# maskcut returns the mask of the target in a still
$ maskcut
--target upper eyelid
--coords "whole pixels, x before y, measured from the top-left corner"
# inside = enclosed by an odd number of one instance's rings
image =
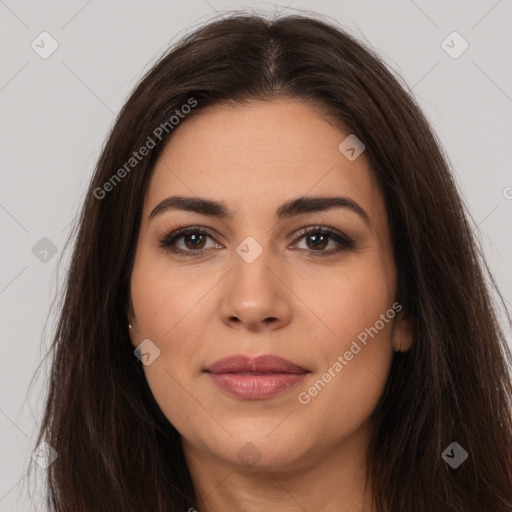
[[[205,227],[197,225],[199,226],[185,226],[181,228],[177,228],[168,232],[164,235],[164,239],[169,238],[186,235],[191,232],[200,232],[208,235],[215,239],[215,231],[210,228]],[[317,225],[313,224],[311,225],[304,226],[297,230],[294,230],[295,235],[303,236],[309,232],[307,231],[315,231],[315,230],[328,232],[334,235],[338,234],[342,236],[347,236],[343,232],[329,226],[325,225]]]

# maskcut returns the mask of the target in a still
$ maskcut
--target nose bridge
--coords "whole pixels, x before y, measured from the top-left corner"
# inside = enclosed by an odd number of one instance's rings
[[[224,322],[242,324],[253,329],[259,326],[267,325],[270,320],[272,324],[281,325],[289,321],[291,311],[289,294],[286,292],[286,288],[276,276],[279,271],[279,258],[273,256],[273,252],[263,240],[263,234],[259,237],[262,243],[258,242],[255,237],[250,236],[244,239],[237,247],[234,255],[233,268],[226,285],[221,313]]]
[[[264,245],[262,236],[258,237],[262,241],[261,245],[252,235],[244,239],[236,248],[236,254],[234,258],[234,266],[232,274],[232,286],[234,286],[233,292],[238,293],[240,298],[245,296],[248,299],[259,297],[263,298],[265,294],[273,295],[272,290],[276,287],[275,278],[269,267],[277,265],[272,257],[271,250],[268,245]]]

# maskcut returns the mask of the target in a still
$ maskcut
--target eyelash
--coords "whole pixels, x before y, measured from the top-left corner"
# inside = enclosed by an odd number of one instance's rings
[[[354,241],[346,235],[338,232],[332,228],[325,226],[308,226],[299,231],[296,243],[308,235],[315,234],[325,235],[342,246],[334,250],[325,251],[318,251],[303,249],[312,253],[312,257],[327,257],[345,250],[354,248]],[[195,257],[204,254],[205,250],[186,250],[178,249],[172,245],[179,239],[190,234],[196,234],[213,238],[209,232],[202,228],[193,226],[179,229],[169,234],[159,241],[160,247],[175,254],[182,255],[186,257]]]

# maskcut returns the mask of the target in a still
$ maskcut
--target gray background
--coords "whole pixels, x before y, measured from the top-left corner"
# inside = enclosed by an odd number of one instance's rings
[[[273,2],[230,2],[222,0],[154,1],[51,1],[39,2],[0,0],[0,59],[1,180],[0,199],[1,251],[0,281],[1,341],[4,358],[0,360],[0,511],[31,511],[27,499],[27,479],[22,478],[31,454],[36,427],[41,415],[45,373],[28,386],[49,342],[53,318],[49,309],[57,289],[56,277],[63,277],[68,258],[58,270],[57,263],[103,142],[115,115],[142,74],[171,43],[218,12],[243,8],[260,11],[314,10],[338,20],[347,30],[374,47],[391,67],[402,75],[428,117],[447,152],[491,268],[510,309],[512,299],[510,218],[512,213],[512,77],[511,64],[512,36],[512,0],[448,1],[405,0],[385,1],[294,1],[277,5]],[[448,55],[440,44],[455,30],[469,43],[469,48],[456,59]],[[32,42],[49,49],[49,40],[38,37],[44,30],[50,33],[60,46],[45,60],[30,46]],[[45,236],[58,249],[54,256],[32,249]],[[461,48],[460,42],[447,40],[455,52]],[[49,317],[46,333],[42,328]]]

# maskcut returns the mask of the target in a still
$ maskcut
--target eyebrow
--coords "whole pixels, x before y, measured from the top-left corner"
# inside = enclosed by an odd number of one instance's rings
[[[316,196],[304,196],[286,202],[279,207],[276,212],[276,216],[277,220],[281,220],[302,214],[327,211],[336,208],[347,208],[362,217],[366,224],[371,225],[369,216],[361,206],[353,200],[347,197],[336,196],[332,197]],[[149,220],[162,213],[169,210],[174,210],[187,211],[224,219],[232,217],[232,214],[225,204],[212,200],[196,197],[172,196],[163,200],[155,206],[149,215]]]

